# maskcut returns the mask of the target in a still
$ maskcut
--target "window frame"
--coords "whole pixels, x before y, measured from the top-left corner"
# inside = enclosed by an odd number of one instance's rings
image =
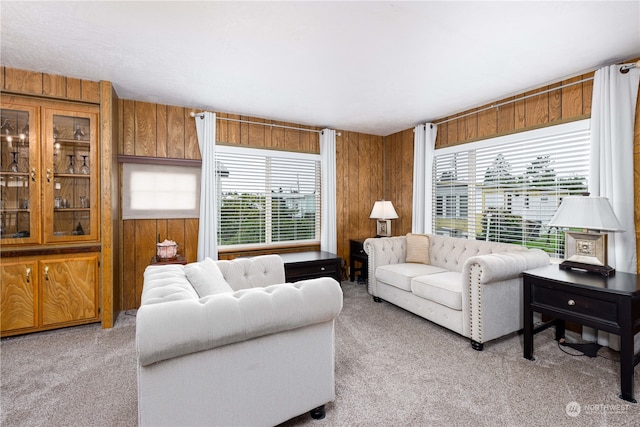
[[[217,234],[218,248],[220,252],[232,252],[262,249],[270,249],[288,247],[319,245],[321,234],[321,218],[322,190],[320,172],[321,174],[321,155],[314,153],[250,147],[228,144],[216,144],[216,162],[225,162],[217,156],[220,154],[230,154],[238,156],[256,156],[268,158],[273,157],[283,159],[312,161],[316,163],[316,170],[315,187],[317,191],[315,211],[315,239],[280,241],[275,242],[265,237],[265,242],[251,243],[228,244],[224,245],[220,243],[220,233],[222,224],[220,207],[222,207],[221,203],[217,203],[218,227]],[[218,198],[221,200],[222,196],[222,188],[216,188]],[[272,218],[265,218],[265,223],[272,224]],[[272,231],[271,226],[267,226],[267,233]],[[265,210],[271,212],[270,203]],[[265,176],[270,173],[265,171]]]
[[[528,247],[538,247],[551,252],[550,256],[561,258],[564,253],[564,238],[561,230],[555,230],[554,242],[546,247],[530,237],[531,215],[530,207],[535,203],[548,203],[547,196],[553,196],[557,206],[564,195],[588,190],[589,153],[580,153],[575,162],[581,166],[576,176],[584,179],[572,181],[574,177],[565,173],[571,170],[571,159],[566,150],[557,150],[546,156],[553,161],[545,164],[545,155],[540,156],[541,148],[519,151],[515,162],[512,156],[517,143],[528,146],[537,142],[547,144],[564,140],[574,143],[578,137],[581,144],[588,140],[591,122],[589,118],[452,146],[434,149],[432,191],[434,203],[432,207],[432,221],[433,233],[475,239],[485,231],[487,241],[506,241]],[[456,197],[456,214],[462,205],[458,197],[461,191],[468,191],[467,204],[465,218],[449,217],[448,198]],[[501,160],[506,160],[508,181],[502,181],[491,175],[492,182],[487,186],[487,173],[495,163],[497,170]],[[494,227],[498,226],[498,235],[492,237],[489,222],[494,217]],[[487,160],[496,153],[489,154],[495,147],[500,154],[487,167]],[[549,171],[553,172],[553,187],[546,187]],[[511,162],[519,169],[514,174],[510,174]],[[536,222],[549,234],[543,219]],[[453,171],[441,165],[447,161],[451,162]],[[535,212],[542,218],[548,214],[549,205],[543,213]],[[512,206],[516,198],[523,206]],[[501,159],[503,147],[507,158]],[[466,231],[459,227],[466,222]],[[552,166],[561,167],[557,172]],[[445,175],[450,183],[442,180]],[[580,189],[580,184],[584,184],[585,189]],[[522,223],[514,228],[518,220]],[[499,222],[495,223],[496,213]],[[552,188],[551,193],[545,188]],[[461,172],[464,176],[458,177]]]

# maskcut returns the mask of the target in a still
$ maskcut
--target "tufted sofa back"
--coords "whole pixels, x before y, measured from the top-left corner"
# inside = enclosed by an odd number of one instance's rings
[[[257,287],[265,287],[271,285],[285,283],[285,272],[283,259],[278,255],[262,255],[249,258],[237,258],[233,260],[220,260],[216,262],[225,279],[234,291]]]
[[[430,261],[432,265],[446,269],[450,271],[462,272],[465,261],[471,257],[496,253],[515,252],[523,252],[528,250],[527,248],[513,244],[490,242],[435,235],[429,235],[430,243]]]

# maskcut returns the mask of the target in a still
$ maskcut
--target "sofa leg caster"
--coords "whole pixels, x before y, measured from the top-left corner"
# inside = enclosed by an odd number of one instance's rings
[[[322,419],[324,419],[326,414],[324,405],[322,405],[310,411],[310,414],[312,418],[317,420]]]
[[[471,345],[474,350],[478,351],[482,351],[483,349],[484,343],[480,343],[476,341],[472,340],[471,341]]]
[[[374,296],[373,297],[373,301],[377,303],[382,303],[382,299],[378,297]]]

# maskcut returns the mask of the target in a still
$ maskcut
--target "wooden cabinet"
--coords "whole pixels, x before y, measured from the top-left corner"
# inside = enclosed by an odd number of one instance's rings
[[[86,254],[71,254],[36,257],[3,258],[0,262],[0,272],[2,276],[0,309],[2,318],[2,336],[11,335],[93,322],[99,319],[98,289],[99,253],[88,253]]]
[[[3,260],[0,264],[0,274],[2,278],[0,285],[0,311],[2,332],[8,331],[35,330],[38,325],[38,289],[37,260],[33,259],[24,261],[15,259]]]
[[[102,252],[102,234],[110,231],[101,230],[100,158],[99,106],[8,95],[3,95],[0,111],[0,188],[2,195],[0,206],[0,267],[2,274],[2,319],[1,332],[4,336],[96,321],[100,321],[100,278],[99,269]]]
[[[97,301],[98,289],[98,254],[88,254],[84,255],[75,255],[71,258],[67,257],[53,257],[40,262],[42,314],[42,326],[48,326],[59,324],[84,323],[88,321],[94,321],[98,319],[98,305]]]

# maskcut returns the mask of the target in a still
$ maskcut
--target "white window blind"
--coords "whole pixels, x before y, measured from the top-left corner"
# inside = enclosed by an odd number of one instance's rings
[[[122,210],[123,219],[191,218],[199,218],[200,181],[200,168],[187,166],[170,166],[153,164],[123,163]]]
[[[579,121],[463,145],[436,150],[434,164],[434,230],[438,234],[474,239],[518,244],[547,251],[552,257],[561,258],[564,254],[564,236],[562,232],[547,226],[564,196],[586,193],[589,168],[589,120]]]
[[[319,242],[320,230],[320,155],[218,145],[216,149],[216,158],[218,167],[219,215],[218,243],[220,247],[239,245],[265,245],[298,242]]]

